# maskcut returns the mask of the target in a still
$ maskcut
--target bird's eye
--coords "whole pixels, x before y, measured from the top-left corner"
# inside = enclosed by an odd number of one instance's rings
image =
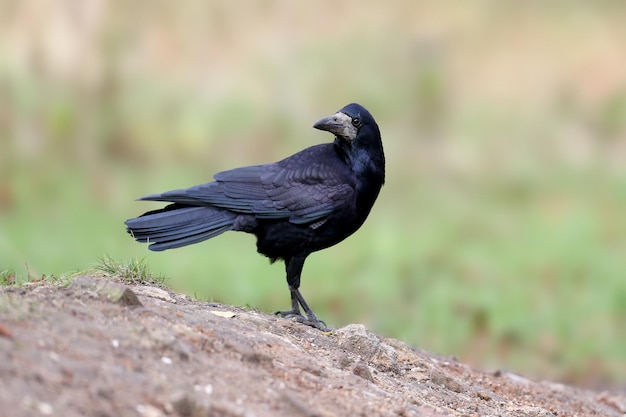
[[[351,122],[354,127],[360,127],[361,123],[361,119],[357,117],[353,118],[352,118]]]

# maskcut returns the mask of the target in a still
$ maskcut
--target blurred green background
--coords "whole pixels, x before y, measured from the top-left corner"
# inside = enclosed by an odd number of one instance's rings
[[[208,182],[214,173],[232,167],[275,161],[310,145],[333,139],[310,126],[353,100],[367,106],[381,126],[387,159],[387,183],[362,230],[335,248],[311,255],[303,272],[303,292],[317,313],[333,328],[360,321],[380,333],[444,355],[452,355],[484,369],[507,368],[527,375],[591,386],[626,386],[626,27],[626,3],[614,1],[482,1],[478,2],[270,1],[132,1],[79,0],[43,1],[0,1],[0,271],[14,271],[21,280],[91,268],[104,253],[120,260],[144,257],[153,272],[168,277],[168,285],[203,299],[256,307],[269,312],[289,306],[283,264],[271,265],[255,252],[254,236],[232,233],[195,246],[153,254],[126,235],[122,221],[160,205],[132,200],[146,194]]]

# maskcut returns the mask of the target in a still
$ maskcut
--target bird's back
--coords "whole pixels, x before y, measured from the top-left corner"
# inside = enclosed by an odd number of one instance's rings
[[[382,180],[375,184],[359,187],[359,179],[350,165],[350,161],[338,147],[336,143],[313,146],[275,164],[281,168],[280,181],[275,184],[277,189],[287,188],[298,191],[291,194],[294,202],[300,200],[304,202],[316,201],[320,207],[325,207],[323,215],[305,223],[288,221],[264,220],[258,222],[258,226],[254,232],[258,239],[257,244],[259,252],[273,259],[305,255],[335,245],[355,232],[363,223],[367,217],[382,186]],[[292,206],[297,209],[297,203]]]

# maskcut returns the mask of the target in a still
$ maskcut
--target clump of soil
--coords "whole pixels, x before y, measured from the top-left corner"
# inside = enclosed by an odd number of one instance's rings
[[[599,393],[543,381],[534,381],[506,372],[489,373],[474,370],[464,364],[409,347],[400,341],[377,336],[360,325],[352,325],[327,333],[288,320],[254,311],[199,301],[155,287],[137,285],[127,286],[97,277],[81,276],[69,287],[41,284],[0,288],[0,416],[96,416],[100,417],[219,416],[482,416],[623,416],[626,412],[626,395],[607,392]]]

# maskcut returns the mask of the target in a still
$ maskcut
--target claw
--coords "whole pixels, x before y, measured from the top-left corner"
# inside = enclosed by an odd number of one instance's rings
[[[300,311],[301,310],[288,310],[286,311],[276,311],[274,314],[284,318],[297,318],[295,317],[305,318]]]
[[[287,319],[293,320],[293,321],[313,327],[321,331],[326,332],[331,332],[333,329],[328,328],[325,322],[319,319],[313,314],[313,317],[305,316],[299,311],[288,310],[290,311],[279,311],[275,312],[275,314]]]

